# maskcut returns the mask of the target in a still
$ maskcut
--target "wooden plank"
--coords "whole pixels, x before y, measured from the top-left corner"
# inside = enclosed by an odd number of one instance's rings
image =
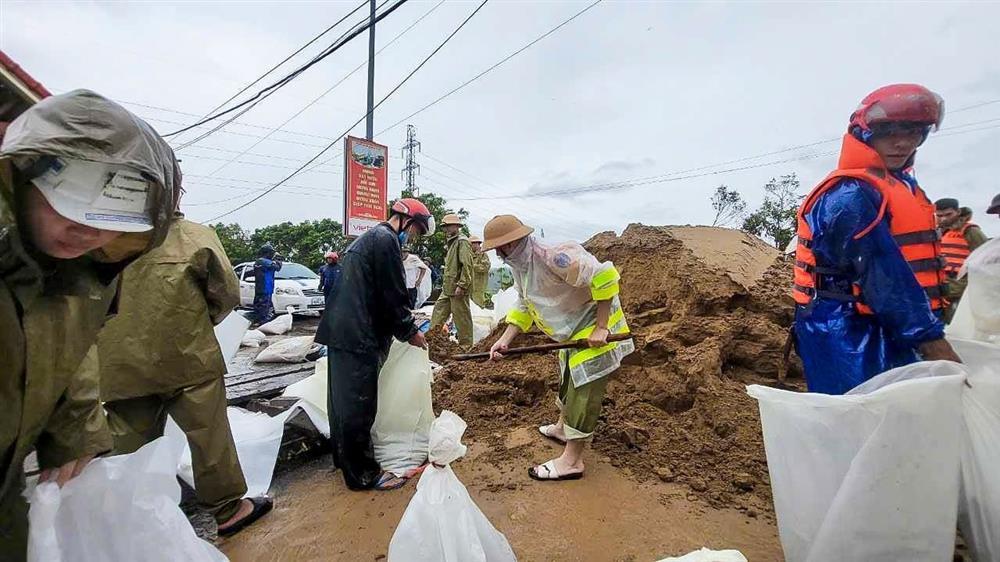
[[[303,367],[296,371],[279,373],[275,377],[249,381],[245,384],[229,385],[227,380],[227,398],[230,405],[241,405],[255,398],[267,398],[277,396],[288,386],[306,378],[314,372],[314,367],[310,363],[307,367]]]

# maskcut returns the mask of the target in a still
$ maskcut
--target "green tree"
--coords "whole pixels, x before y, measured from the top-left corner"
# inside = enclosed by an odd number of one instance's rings
[[[330,218],[316,221],[306,221],[296,224],[285,222],[256,229],[250,238],[255,258],[257,249],[267,243],[272,244],[278,254],[282,255],[286,260],[296,262],[316,271],[323,264],[325,251],[343,251],[349,242],[344,235],[341,223]]]
[[[442,229],[438,227],[437,232],[429,237],[421,237],[417,240],[407,244],[413,252],[423,258],[429,258],[434,265],[443,265],[446,252],[445,246],[446,238]],[[453,210],[444,198],[431,192],[426,192],[418,196],[408,190],[404,189],[402,194],[403,198],[413,197],[418,199],[426,205],[434,217],[439,226],[444,216],[453,213],[458,215],[465,221],[470,213],[465,209]],[[462,234],[469,235],[468,226],[462,226]]]
[[[712,208],[716,211],[712,226],[726,226],[742,218],[746,214],[747,205],[739,192],[724,185],[720,185],[712,196],[711,201]]]
[[[765,196],[764,201],[758,209],[745,218],[742,227],[744,231],[769,240],[779,249],[784,249],[794,236],[796,231],[796,218],[799,203],[802,197],[799,193],[800,185],[797,176],[793,173],[782,176],[778,179],[773,178],[764,186]]]
[[[252,260],[255,256],[255,250],[252,245],[250,233],[244,229],[238,224],[227,224],[219,223],[214,225],[210,225],[215,231],[219,238],[228,257],[232,264],[236,264]]]

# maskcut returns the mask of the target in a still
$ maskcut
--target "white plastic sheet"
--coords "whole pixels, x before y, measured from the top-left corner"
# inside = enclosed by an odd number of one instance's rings
[[[779,532],[786,559],[790,562],[817,562],[853,560],[878,560],[882,562],[924,560],[949,560],[953,552],[959,493],[961,447],[963,427],[960,414],[966,369],[952,362],[917,363],[876,376],[894,381],[912,374],[916,380],[902,380],[863,394],[836,396],[790,392],[756,385],[748,386],[748,393],[758,400]],[[931,368],[936,376],[923,377]]]
[[[514,553],[505,537],[494,528],[469,495],[467,490],[447,464],[463,456],[467,449],[460,441],[467,424],[452,412],[446,410],[432,423],[428,453],[432,462],[445,467],[428,466],[419,480],[416,491],[398,525],[389,545],[388,562],[500,562],[517,561]]]
[[[183,443],[163,436],[131,454],[98,459],[89,464],[83,472],[60,489],[52,482],[37,486],[30,500],[28,561],[33,562],[171,562],[179,560],[202,562],[223,561],[227,558],[212,545],[198,538],[179,506],[181,491],[176,479],[176,467]]]
[[[313,375],[286,387],[282,394],[283,397],[289,397],[298,398],[310,404],[321,412],[323,416],[328,416],[327,406],[328,396],[328,357],[322,357],[315,362]]]
[[[492,299],[494,322],[496,325],[505,320],[507,314],[516,304],[518,300],[518,294],[516,288],[512,287],[508,288],[495,294]]]
[[[493,312],[489,310],[483,309],[470,300],[469,302],[473,324],[473,342],[477,343],[486,337],[492,332],[496,325]]]
[[[247,486],[245,497],[257,497],[266,494],[270,487],[286,421],[301,411],[305,412],[320,432],[329,437],[329,427],[326,414],[306,402],[299,402],[277,416],[272,416],[235,407],[227,407],[227,414],[236,447],[237,453]],[[177,474],[191,486],[195,486],[190,448],[185,447],[177,467]],[[183,433],[172,419],[168,421],[166,434],[171,437],[178,436],[183,440]]]
[[[258,326],[257,330],[268,335],[281,335],[291,330],[293,321],[291,313],[286,313],[278,316],[269,322]]]
[[[276,341],[270,344],[257,355],[254,360],[255,363],[300,363],[305,361],[306,356],[309,352],[314,342],[314,336],[301,336],[299,337],[291,337]]]
[[[951,339],[951,343],[969,370],[968,383],[963,392],[963,413],[965,424],[962,455],[962,494],[959,515],[959,525],[975,560],[991,561],[1000,560],[1000,450],[1000,346],[971,341]]]
[[[704,547],[700,549],[679,557],[671,557],[660,560],[659,562],[748,562],[746,557],[740,552],[736,550],[727,550],[717,551],[708,549]]]
[[[404,476],[407,472],[420,466],[426,461],[430,428],[434,418],[431,394],[431,368],[427,350],[422,349],[394,340],[388,357],[380,372],[378,384],[378,411],[372,431],[376,459],[383,470],[391,472],[397,476]]]
[[[222,352],[223,357],[226,363],[232,360],[238,350],[250,324],[250,320],[232,310],[225,318],[222,322],[215,326],[214,331]]]

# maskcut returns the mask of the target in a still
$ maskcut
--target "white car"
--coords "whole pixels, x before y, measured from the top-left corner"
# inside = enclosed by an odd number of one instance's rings
[[[322,311],[325,307],[325,298],[318,288],[320,276],[303,265],[292,262],[283,262],[281,270],[275,272],[274,292],[272,300],[276,315],[284,313],[291,307],[293,312]],[[240,284],[241,306],[252,308],[255,294],[255,283],[253,262],[246,262],[233,267]]]

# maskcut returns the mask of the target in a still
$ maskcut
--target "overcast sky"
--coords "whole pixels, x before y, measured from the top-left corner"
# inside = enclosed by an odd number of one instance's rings
[[[423,147],[419,185],[467,207],[474,232],[495,214],[510,212],[545,231],[546,237],[586,239],[600,230],[622,230],[627,224],[707,224],[714,217],[708,197],[721,182],[738,189],[754,207],[768,178],[794,172],[801,178],[803,194],[835,166],[837,141],[791,150],[782,150],[841,136],[850,113],[866,93],[889,82],[920,82],[943,95],[948,110],[942,131],[932,135],[917,157],[917,175],[932,199],[951,196],[974,209],[977,221],[990,235],[1000,235],[1000,220],[983,212],[1000,185],[1000,64],[997,38],[1000,4],[944,2],[844,3],[677,3],[605,1],[474,83],[410,120]],[[358,5],[358,0],[342,2],[54,2],[0,1],[0,48],[54,92],[87,87],[119,101],[164,133],[195,121]],[[289,123],[285,122],[367,60],[367,35],[362,35],[222,130],[178,152],[185,174],[185,209],[192,220],[209,220],[247,201],[309,159],[364,114],[366,68],[356,72]],[[386,129],[580,11],[591,2],[492,0],[422,69],[375,112],[375,131]],[[387,94],[473,10],[479,2],[411,0],[377,26],[378,49],[425,16],[376,58],[376,100]],[[328,163],[300,176],[255,203],[221,219],[251,228],[283,221],[343,217],[341,142],[319,159]],[[400,193],[405,123],[378,134],[375,140],[390,146],[390,198]],[[639,179],[643,185],[580,195],[522,196]],[[292,61],[302,63],[348,28],[346,23]],[[196,137],[190,132],[173,140],[175,147]],[[367,7],[347,21],[358,22]],[[351,132],[364,136],[363,123]]]

